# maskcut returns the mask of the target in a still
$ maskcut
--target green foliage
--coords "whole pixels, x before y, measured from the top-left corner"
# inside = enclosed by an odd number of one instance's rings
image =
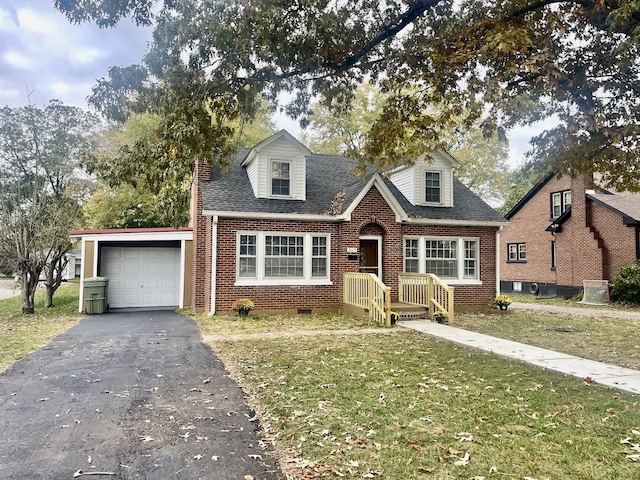
[[[22,290],[23,313],[33,313],[35,289],[43,273],[47,292],[45,306],[51,306],[53,294],[61,284],[66,252],[72,247],[67,232],[76,225],[79,210],[78,204],[84,196],[83,191],[87,185],[79,176],[79,161],[84,151],[90,147],[93,134],[101,127],[97,117],[78,108],[66,106],[56,100],[51,100],[43,109],[30,104],[20,108],[3,107],[0,111],[0,195],[0,263],[18,276]]]
[[[154,195],[137,190],[130,185],[124,184],[111,188],[106,185],[102,184],[90,199],[82,207],[83,223],[83,228],[94,229],[133,228],[158,227],[165,226],[165,218],[162,211],[158,211],[158,205]]]
[[[154,40],[141,66],[111,68],[108,79],[101,79],[92,96],[92,105],[115,118],[137,110],[155,113],[161,117],[155,148],[142,144],[129,150],[130,163],[150,161],[159,168],[148,180],[155,186],[167,181],[171,170],[184,179],[182,163],[192,164],[194,157],[221,163],[235,145],[236,133],[229,121],[245,122],[256,116],[262,95],[274,101],[283,91],[290,100],[280,108],[306,125],[312,99],[321,98],[321,104],[332,111],[342,112],[356,98],[355,91],[365,78],[386,93],[380,117],[369,127],[360,157],[380,168],[396,165],[433,147],[444,147],[447,132],[479,123],[483,134],[497,134],[500,140],[510,128],[553,118],[553,125],[534,139],[530,159],[546,163],[546,170],[578,173],[600,171],[610,187],[640,189],[637,165],[640,151],[640,21],[640,4],[635,0],[585,2],[580,0],[523,2],[519,0],[412,0],[381,3],[377,0],[338,0],[333,2],[266,0],[250,4],[236,0],[168,1],[152,12],[150,0],[129,0],[118,2],[72,2],[57,0],[54,5],[74,22],[90,20],[102,25],[112,25],[128,14],[142,24],[154,18]]]
[[[614,302],[628,303],[635,304],[640,304],[640,264],[636,263],[637,264],[628,265],[621,268],[616,273],[612,280],[610,291],[611,297]]]

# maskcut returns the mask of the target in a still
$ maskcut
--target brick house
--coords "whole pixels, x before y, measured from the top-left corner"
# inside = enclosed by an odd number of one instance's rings
[[[443,151],[434,151],[409,166],[399,167],[384,175],[372,171],[363,178],[349,174],[356,164],[353,160],[338,156],[314,154],[284,130],[251,148],[238,149],[225,172],[216,166],[198,165],[192,193],[193,258],[191,308],[200,312],[222,313],[231,311],[234,300],[247,296],[255,302],[257,312],[315,312],[338,311],[342,304],[344,272],[375,272],[391,290],[391,297],[397,299],[398,274],[404,272],[435,273],[455,288],[456,306],[486,306],[498,291],[498,267],[497,250],[500,229],[507,224],[505,219],[458,181],[453,174],[458,162]]]
[[[620,267],[634,263],[640,258],[639,234],[640,230],[640,194],[613,193],[597,186],[591,176],[556,176],[550,173],[546,178],[531,189],[506,216],[510,223],[504,229],[500,237],[501,273],[500,289],[502,293],[518,292],[565,296],[577,294],[583,286],[583,280],[610,280]]]

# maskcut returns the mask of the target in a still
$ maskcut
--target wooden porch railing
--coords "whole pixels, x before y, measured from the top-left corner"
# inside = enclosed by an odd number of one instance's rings
[[[387,287],[376,275],[368,273],[344,273],[344,296],[343,300],[344,304],[360,308],[367,311],[370,318],[379,323],[387,326],[391,326],[391,318],[390,287]]]
[[[429,318],[432,319],[435,311],[440,310],[446,312],[449,320],[454,320],[454,287],[449,286],[437,276],[432,274],[401,273],[399,277],[398,294],[399,292],[399,302],[410,304],[419,305],[427,308]]]

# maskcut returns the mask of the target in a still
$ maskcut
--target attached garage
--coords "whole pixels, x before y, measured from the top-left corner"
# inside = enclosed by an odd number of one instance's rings
[[[192,235],[191,229],[127,229],[122,230],[86,231],[70,232],[71,236],[81,238],[83,254],[82,258],[81,279],[99,276],[109,278],[108,299],[109,309],[154,309],[190,307],[191,291],[191,269]],[[84,310],[81,288],[80,311]]]

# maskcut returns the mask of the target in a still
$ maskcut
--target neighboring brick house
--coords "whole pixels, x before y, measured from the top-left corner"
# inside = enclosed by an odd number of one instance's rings
[[[453,177],[453,172],[459,163],[442,151],[431,152],[429,161],[419,160],[412,166],[398,168],[384,175],[373,171],[363,178],[349,175],[357,163],[344,157],[314,154],[285,131],[281,131],[252,148],[239,148],[225,171],[216,166],[198,165],[192,199],[193,249],[193,310],[216,313],[229,312],[235,299],[248,297],[255,301],[257,311],[306,312],[338,311],[343,303],[343,273],[360,271],[376,273],[392,290],[392,299],[397,299],[398,274],[402,272],[434,272],[455,288],[456,309],[461,305],[486,306],[496,294],[498,285],[497,250],[499,231],[506,223],[505,219]]]
[[[610,280],[620,267],[634,263],[640,258],[639,234],[640,228],[640,194],[625,194],[613,193],[596,186],[591,176],[557,176],[550,174],[526,194],[521,200],[506,216],[510,223],[504,229],[500,237],[501,273],[500,289],[502,293],[517,292],[564,296],[573,295],[579,292],[585,280]]]

